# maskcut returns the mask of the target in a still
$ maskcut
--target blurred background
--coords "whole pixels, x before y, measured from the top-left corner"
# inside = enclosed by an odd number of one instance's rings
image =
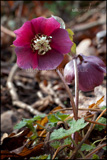
[[[1,1],[1,78],[1,101],[2,99],[1,108],[1,114],[2,122],[1,129],[2,133],[10,133],[13,129],[14,124],[18,123],[22,117],[29,118],[34,115],[28,111],[24,110],[21,106],[13,105],[13,101],[9,89],[6,84],[12,68],[16,62],[16,57],[13,46],[11,46],[15,37],[13,31],[21,26],[25,22],[34,18],[42,16],[47,18],[53,15],[61,17],[65,21],[66,27],[71,29],[74,33],[74,41],[77,46],[77,54],[82,53],[85,55],[94,55],[100,57],[106,64],[106,5],[106,1],[52,1]],[[37,102],[39,102],[32,106],[39,111],[47,113],[53,108],[59,105],[64,105],[65,107],[69,107],[70,103],[62,83],[59,83],[60,81],[56,73],[50,72],[41,71],[36,74],[18,69],[14,76],[13,83],[14,85],[20,100],[25,103],[31,105]],[[87,104],[92,103],[105,94],[105,85],[106,83],[104,79],[104,83],[100,87],[96,89],[95,93],[92,92],[83,94],[81,91],[80,98],[80,106],[82,106],[84,99],[84,108]],[[70,60],[69,57],[66,57],[62,64],[62,68]],[[74,95],[74,84],[70,85],[71,89]],[[51,89],[50,92],[47,89],[47,85],[49,90],[49,84]]]

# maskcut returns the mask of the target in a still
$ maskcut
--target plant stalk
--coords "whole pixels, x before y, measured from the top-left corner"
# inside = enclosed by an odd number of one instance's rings
[[[58,68],[56,71],[58,74],[64,85],[67,92],[69,96],[70,100],[73,110],[75,120],[77,120],[76,108],[75,105],[74,101],[73,96],[67,84],[66,83],[64,78]]]
[[[79,82],[78,78],[78,74],[77,61],[75,57],[73,60],[74,66],[75,80],[75,101],[76,113],[76,117],[77,119],[75,120],[78,120],[78,107],[79,95],[79,91],[78,82]],[[75,143],[78,144],[78,138],[79,134],[80,133],[76,132],[74,134]]]

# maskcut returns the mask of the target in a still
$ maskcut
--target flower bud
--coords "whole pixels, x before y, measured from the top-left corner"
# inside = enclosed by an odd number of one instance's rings
[[[89,91],[93,90],[96,86],[98,86],[102,83],[104,78],[104,74],[106,71],[106,67],[103,61],[97,57],[95,56],[85,56],[81,54],[76,57],[77,63],[78,72],[79,82],[79,89],[83,91]],[[74,70],[73,60],[71,60],[71,61],[67,63],[64,69],[64,77],[67,83],[70,84],[71,84],[75,77]]]

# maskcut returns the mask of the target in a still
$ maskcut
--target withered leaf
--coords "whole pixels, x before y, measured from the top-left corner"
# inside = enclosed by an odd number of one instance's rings
[[[2,150],[7,150],[11,151],[22,146],[24,141],[28,138],[25,136],[29,133],[29,129],[25,129],[21,134],[19,133],[15,135],[8,137],[6,137],[3,141],[2,145],[1,146]]]

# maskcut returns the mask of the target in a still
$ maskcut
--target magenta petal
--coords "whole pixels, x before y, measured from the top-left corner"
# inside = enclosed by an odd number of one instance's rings
[[[56,21],[53,17],[49,18],[37,17],[39,18],[36,18],[32,20],[31,20],[33,27],[33,28],[35,32],[35,34],[40,33],[44,34],[48,36],[55,30],[58,28],[60,28],[60,23]]]
[[[41,70],[47,70],[56,69],[57,66],[61,63],[63,59],[63,55],[54,50],[50,50],[50,51],[45,54],[46,55],[42,55],[40,56],[39,54],[38,59],[38,69]]]
[[[30,44],[32,39],[35,35],[33,34],[32,29],[31,23],[32,22],[28,21],[26,22],[22,25],[23,26],[13,32],[16,34],[16,40],[12,43],[16,46],[24,46]]]
[[[16,47],[15,49],[17,57],[17,63],[20,68],[26,69],[33,68],[33,69],[37,68],[37,53],[33,53],[30,47]]]
[[[83,57],[84,61],[92,62],[100,66],[104,73],[105,71],[106,73],[106,66],[104,62],[99,58],[95,56],[85,56],[81,54],[79,54]]]
[[[78,64],[79,74],[79,89],[83,91],[89,91],[93,90],[96,86],[99,86],[102,82],[104,78],[104,75],[102,71],[101,71],[99,66],[90,62],[86,62],[88,63],[83,63],[79,65]]]
[[[71,50],[71,48],[73,44],[69,37],[68,32],[65,30],[60,28],[56,30],[51,34],[52,38],[51,47],[63,54],[69,53]]]

